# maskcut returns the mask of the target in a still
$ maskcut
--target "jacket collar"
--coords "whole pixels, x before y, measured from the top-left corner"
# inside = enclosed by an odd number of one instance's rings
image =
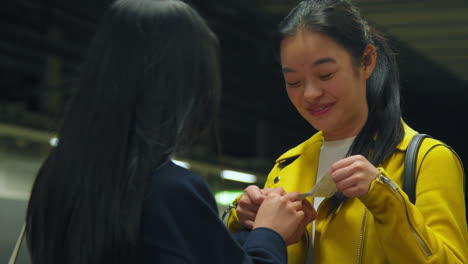
[[[402,122],[404,130],[404,136],[402,140],[396,147],[398,150],[402,151],[406,151],[407,148],[411,140],[418,132],[416,131],[410,127],[402,120]]]
[[[280,156],[276,161],[276,163],[280,163],[284,161],[298,156],[305,152],[312,146],[316,144],[322,144],[323,142],[323,136],[322,131],[319,131],[316,133],[311,137],[297,146],[289,150]]]
[[[276,163],[279,163],[289,159],[294,158],[300,155],[305,152],[312,146],[316,144],[323,144],[323,136],[322,131],[319,131],[312,136],[312,137],[281,155],[276,161]],[[404,131],[404,136],[402,140],[396,147],[399,151],[406,151],[407,148],[412,137],[418,133],[418,132],[414,130],[410,127],[402,120]]]

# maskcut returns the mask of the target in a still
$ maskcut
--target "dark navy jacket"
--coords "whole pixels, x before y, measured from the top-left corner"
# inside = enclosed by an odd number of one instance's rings
[[[145,197],[142,222],[143,263],[168,263],[172,264],[185,263],[214,263],[218,264],[229,263],[237,264],[246,263],[287,263],[287,255],[284,241],[276,231],[265,228],[258,228],[252,231],[244,231],[231,235],[219,218],[215,200],[207,184],[197,175],[190,171],[169,162],[152,175]]]

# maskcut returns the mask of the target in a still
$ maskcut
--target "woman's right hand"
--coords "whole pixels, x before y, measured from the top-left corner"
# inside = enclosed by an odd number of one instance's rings
[[[297,200],[299,194],[298,192],[294,192],[286,194],[282,188],[276,188],[263,198],[263,202],[257,212],[253,228],[264,227],[269,228],[279,233],[282,237],[287,245],[295,243],[299,241],[306,229],[307,224],[316,218],[317,215],[315,211],[308,201],[304,200]]]
[[[238,199],[238,204],[236,210],[237,215],[239,220],[239,223],[245,227],[249,228],[253,228],[257,212],[265,198],[273,189],[270,188],[262,189],[255,185],[250,185],[245,189],[243,194],[239,200]],[[277,190],[282,196],[287,193],[280,187],[278,187]]]

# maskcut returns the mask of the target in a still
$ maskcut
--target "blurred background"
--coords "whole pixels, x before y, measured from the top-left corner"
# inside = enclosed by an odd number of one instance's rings
[[[75,74],[104,9],[111,0],[6,0],[0,9],[0,263],[6,263],[22,226],[29,192],[40,164],[56,143],[55,135],[67,103],[74,89]],[[191,150],[177,155],[174,159],[197,172],[208,181],[218,201],[220,212],[226,208],[228,203],[249,184],[263,185],[266,176],[274,161],[280,154],[311,136],[315,131],[296,113],[285,92],[279,66],[273,55],[271,37],[278,23],[298,1],[286,0],[193,0],[192,3],[209,22],[219,37],[221,43],[224,91],[221,117],[219,142],[211,137],[204,138]],[[465,107],[468,93],[468,2],[464,0],[355,0],[363,15],[378,28],[388,34],[397,53],[403,89],[403,117],[416,130],[429,134],[451,145],[466,164],[468,157],[468,147],[466,123],[468,111]],[[29,263],[24,247],[17,263]]]

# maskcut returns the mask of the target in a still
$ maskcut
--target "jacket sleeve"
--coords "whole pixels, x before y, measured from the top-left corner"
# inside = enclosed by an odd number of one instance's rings
[[[143,220],[144,263],[204,263],[230,263],[235,264],[246,263],[286,263],[287,259],[286,245],[279,234],[269,228],[258,228],[248,233],[243,234],[242,238],[238,239],[230,234],[220,219],[217,210],[216,203],[208,185],[197,176],[192,174],[174,175],[185,179],[172,182],[164,182],[154,191],[150,193],[145,201],[145,208]]]
[[[438,145],[427,152],[419,169],[416,187],[416,205],[412,204],[405,193],[391,179],[383,169],[381,175],[373,181],[367,194],[359,198],[372,214],[374,218],[375,228],[383,249],[390,263],[468,263],[468,233],[465,213],[464,190],[464,174],[462,165],[454,152],[446,146]]]

